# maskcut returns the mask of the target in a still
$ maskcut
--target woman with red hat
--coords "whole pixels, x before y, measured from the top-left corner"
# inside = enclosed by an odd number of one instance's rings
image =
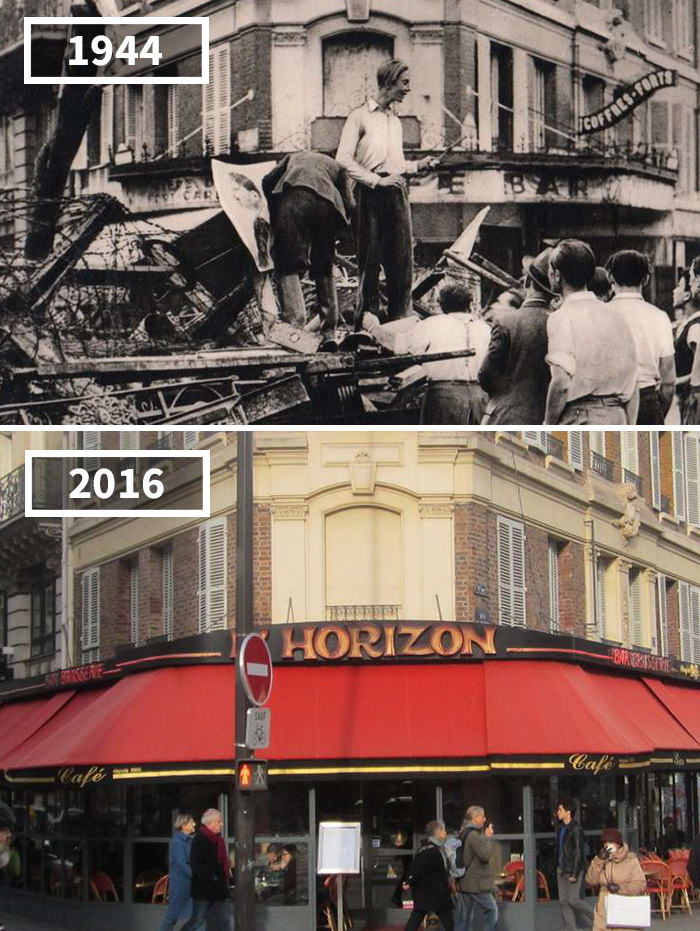
[[[586,874],[585,880],[588,884],[600,887],[594,918],[593,931],[624,931],[607,925],[606,918],[605,901],[609,893],[632,896],[645,894],[646,888],[646,880],[638,858],[623,841],[620,831],[615,828],[605,828],[602,833],[602,846],[600,852],[593,858]]]

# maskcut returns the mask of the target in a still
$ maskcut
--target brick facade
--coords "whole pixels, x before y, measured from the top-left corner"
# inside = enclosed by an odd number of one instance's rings
[[[496,556],[496,514],[485,506],[475,502],[456,504],[454,517],[455,533],[455,600],[457,620],[474,621],[477,611],[488,611],[491,623],[498,623],[498,586]],[[477,586],[485,586],[485,595],[478,595],[475,590]]]
[[[236,134],[243,130],[257,127],[259,132],[258,147],[264,150],[272,147],[271,53],[272,47],[272,29],[268,27],[258,27],[245,31],[234,37],[231,46],[232,68],[232,102],[239,100],[252,88],[255,92],[254,99],[246,104],[231,111],[232,135],[235,144]],[[298,76],[289,76],[293,81]]]
[[[443,31],[445,107],[463,123],[467,113],[472,112],[476,126],[476,109],[475,98],[468,94],[467,88],[475,89],[477,84],[476,35],[474,31],[456,22],[452,23],[447,22]],[[462,133],[459,126],[445,113],[443,124],[445,136],[445,144],[449,145],[458,141]]]

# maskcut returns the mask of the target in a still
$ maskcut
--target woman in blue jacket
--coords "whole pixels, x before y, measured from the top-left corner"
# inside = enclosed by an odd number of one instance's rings
[[[192,913],[190,852],[193,835],[197,826],[192,814],[180,814],[175,819],[173,836],[169,849],[168,907],[160,931],[172,931],[181,919],[187,920],[179,931],[187,931]]]

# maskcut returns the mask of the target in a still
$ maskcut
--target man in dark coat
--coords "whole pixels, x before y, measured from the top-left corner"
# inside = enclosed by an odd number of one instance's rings
[[[215,809],[209,809],[202,814],[201,825],[192,842],[190,857],[190,864],[192,873],[191,888],[193,903],[192,917],[187,925],[188,931],[204,931],[207,927],[207,920],[210,915],[216,931],[230,931],[229,881],[230,869],[226,844],[221,834],[223,823],[221,812]]]
[[[545,358],[547,351],[547,336],[546,323],[553,295],[548,280],[548,268],[551,249],[547,248],[539,254],[529,266],[526,278],[526,297],[521,307],[498,310],[494,315],[489,347],[479,372],[479,383],[489,397],[483,424],[543,424],[547,393],[550,380],[550,370]]]
[[[559,823],[557,831],[556,842],[557,867],[556,871],[558,887],[560,908],[565,931],[574,931],[577,927],[577,914],[581,915],[589,926],[593,920],[594,905],[581,896],[583,876],[586,865],[584,855],[584,838],[583,829],[574,818],[574,804],[570,799],[562,797],[555,812]]]
[[[289,154],[262,179],[262,187],[268,201],[273,235],[272,254],[280,293],[283,320],[301,329],[306,323],[306,307],[299,277],[309,268],[315,281],[322,335],[330,339],[334,337],[338,321],[338,303],[333,277],[336,239],[343,227],[349,223],[354,207],[351,185],[345,171],[338,162],[326,155],[309,151]]]
[[[419,849],[410,866],[405,888],[411,887],[413,896],[413,910],[405,927],[405,931],[417,931],[427,914],[431,912],[435,913],[446,931],[453,931],[454,925],[452,910],[453,902],[451,897],[449,863],[444,843],[447,836],[444,823],[440,821],[430,821],[426,827],[427,842]]]

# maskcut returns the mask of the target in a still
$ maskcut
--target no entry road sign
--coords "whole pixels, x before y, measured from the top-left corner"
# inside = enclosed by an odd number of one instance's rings
[[[239,671],[246,694],[251,702],[258,706],[264,705],[268,700],[271,692],[273,676],[272,662],[270,652],[264,639],[258,633],[250,633],[244,639],[241,645],[239,656]]]

